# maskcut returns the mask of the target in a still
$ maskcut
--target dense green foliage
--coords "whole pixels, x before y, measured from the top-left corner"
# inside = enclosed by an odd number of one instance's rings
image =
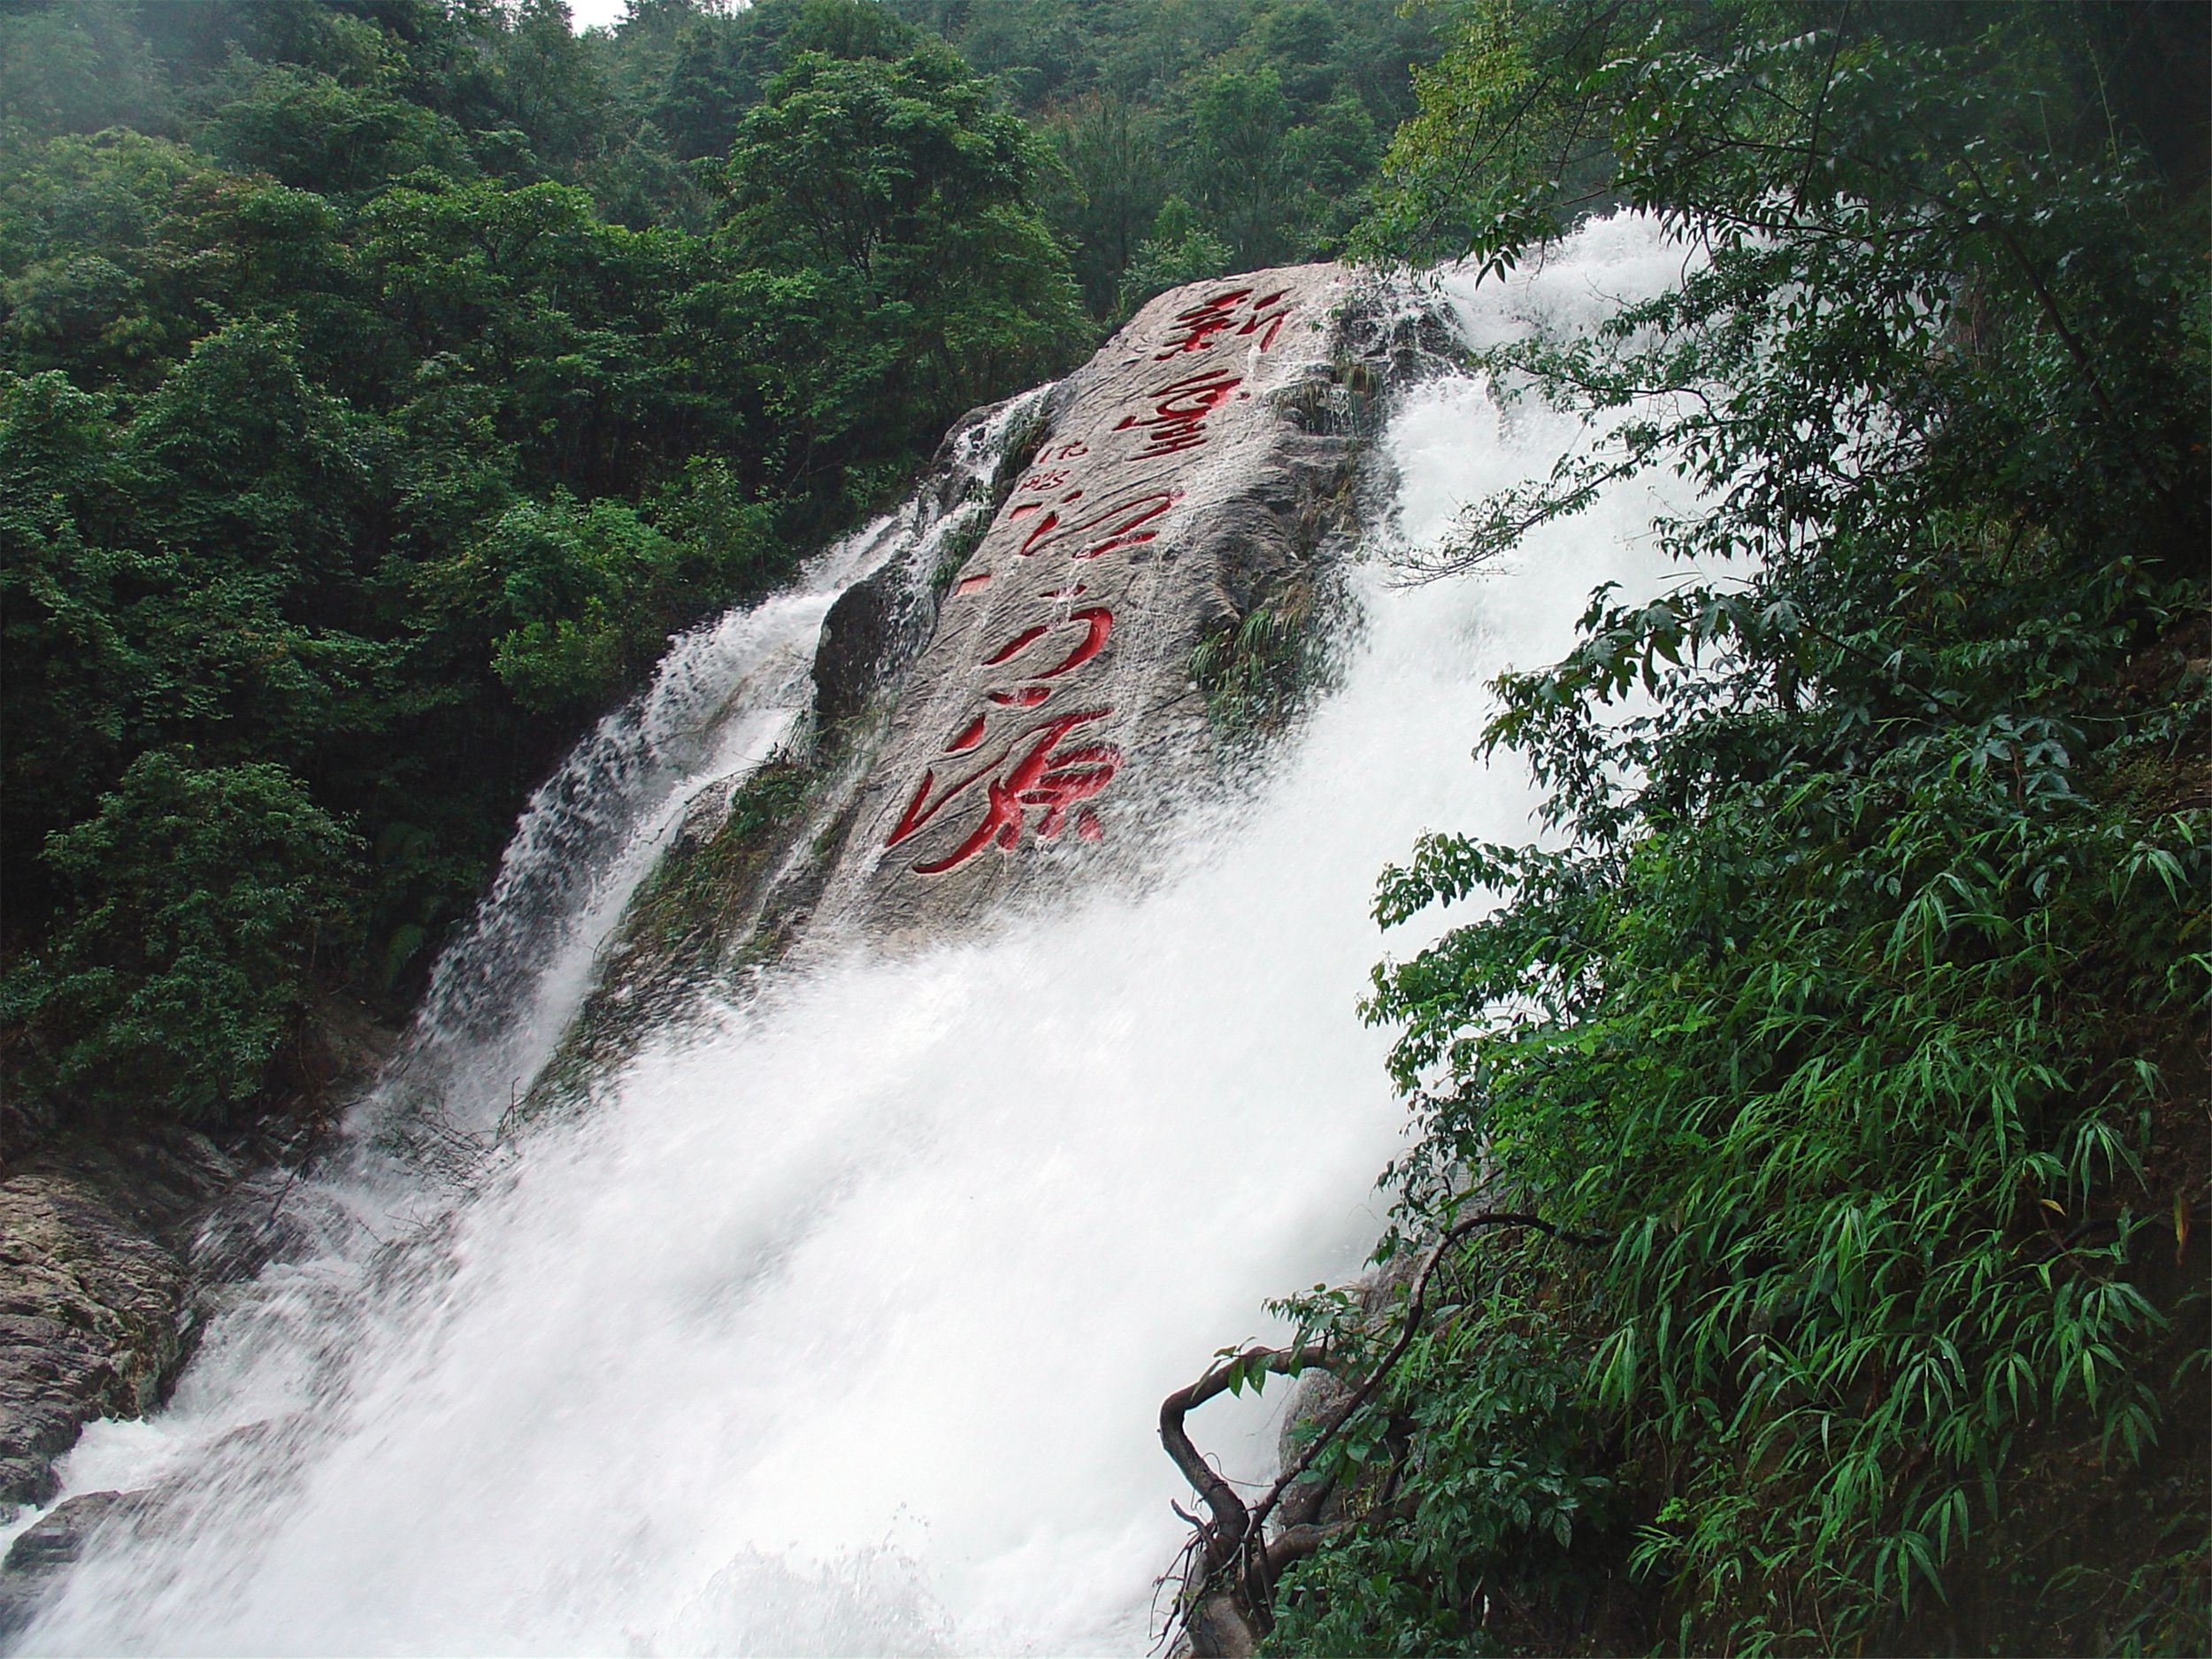
[[[9,1106],[17,1125],[99,1095],[213,1120],[257,1098],[318,983],[402,993],[475,894],[526,787],[588,718],[639,681],[671,631],[780,577],[810,545],[897,486],[956,413],[1064,367],[1089,338],[1065,259],[1035,204],[1048,153],[944,45],[855,0],[808,0],[747,15],[752,78],[741,102],[718,90],[723,151],[686,167],[653,128],[656,43],[709,19],[683,5],[643,8],[620,36],[573,37],[559,5],[118,4],[19,7],[0,21],[0,705]],[[833,198],[849,224],[826,227],[814,211]]]
[[[1496,353],[1496,373],[1594,418],[1592,447],[1529,487],[1475,506],[1430,572],[1471,571],[1621,473],[1670,465],[1701,487],[1702,505],[1660,532],[1697,573],[1648,605],[1598,595],[1566,661],[1507,679],[1487,743],[1521,750],[1550,791],[1553,850],[1432,837],[1379,889],[1383,923],[1487,890],[1499,907],[1378,976],[1370,1017],[1400,1028],[1392,1068],[1417,1110],[1417,1140],[1394,1171],[1402,1243],[1501,1199],[1603,1243],[1485,1233],[1453,1248],[1458,1289],[1330,1453],[1353,1524],[1285,1579],[1272,1645],[1283,1652],[2205,1651],[2208,1623],[2205,1245],[2208,814],[2208,303],[2202,12],[2164,8],[1560,2],[1474,7],[1397,143],[1376,243],[1512,264],[1588,200],[1657,213],[1686,243],[1682,284],[1582,338],[1534,338]],[[1295,1304],[1356,1363],[1377,1343],[1335,1300]]]
[[[896,490],[957,412],[1064,369],[1120,310],[1164,287],[1243,265],[1334,249],[1431,33],[1381,0],[1104,0],[1081,6],[845,0],[634,0],[618,27],[576,35],[560,0],[26,0],[0,12],[0,841],[7,1135],[96,1094],[221,1118],[282,1081],[270,1068],[320,986],[402,999],[472,902],[524,792],[584,722],[640,682],[672,631],[780,580],[805,551]],[[315,934],[285,908],[290,841],[213,833],[195,843],[219,926],[302,942],[204,985],[197,1014],[171,995],[202,949],[172,928],[128,941],[109,889],[136,883],[124,826],[149,810],[147,756],[178,799],[295,798],[334,835],[313,839],[343,902]]]
[[[1094,313],[1118,316],[1168,286],[1233,271],[1333,255],[1365,206],[1365,189],[1391,129],[1414,110],[1408,68],[1434,55],[1433,13],[1386,0],[886,0],[893,11],[941,31],[978,70],[996,76],[1052,144],[1063,168],[1043,198],[1048,217],[1073,249],[1075,273]]]

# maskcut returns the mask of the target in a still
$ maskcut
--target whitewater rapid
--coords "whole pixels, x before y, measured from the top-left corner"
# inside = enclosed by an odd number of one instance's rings
[[[1500,669],[1553,659],[1599,582],[1647,594],[1670,581],[1650,540],[1654,488],[1624,484],[1485,580],[1394,588],[1387,543],[1432,541],[1466,502],[1547,467],[1577,437],[1571,420],[1463,378],[1408,394],[1382,439],[1400,479],[1398,520],[1356,576],[1364,620],[1342,680],[1248,799],[1194,802],[1182,864],[1154,884],[902,961],[847,955],[642,1048],[590,1114],[540,1126],[417,1234],[271,1269],[150,1421],[95,1425],[63,1467],[66,1493],[174,1483],[157,1525],[109,1534],[19,1644],[26,1652],[1143,1653],[1153,1638],[1153,1585],[1184,1535],[1168,1503],[1185,1494],[1154,1433],[1158,1402],[1222,1346],[1269,1333],[1263,1299],[1355,1272],[1382,1224],[1372,1178],[1400,1144],[1404,1116],[1355,1008],[1378,956],[1415,949],[1446,918],[1383,938],[1367,914],[1375,875],[1430,827],[1525,840],[1534,796],[1518,761],[1471,759]],[[1644,224],[1595,224],[1532,273],[1500,285],[1441,278],[1471,340],[1495,340],[1541,319],[1570,326],[1676,277],[1682,257]],[[1271,1457],[1273,1397],[1209,1405],[1192,1427],[1235,1478],[1263,1479]],[[476,1041],[539,1044],[582,991],[543,968]],[[608,864],[557,971],[572,974],[637,875]],[[588,858],[633,860],[677,808],[672,782]],[[503,1050],[465,1071],[480,1095],[526,1058]],[[749,725],[713,760],[737,767],[770,741]],[[469,972],[496,990],[497,950]]]

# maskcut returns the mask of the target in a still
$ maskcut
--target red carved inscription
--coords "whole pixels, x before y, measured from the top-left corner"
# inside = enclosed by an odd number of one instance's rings
[[[1217,371],[1180,379],[1146,394],[1152,401],[1150,414],[1126,416],[1113,428],[1118,431],[1137,428],[1148,434],[1137,459],[1151,458],[1203,445],[1206,441],[1202,429],[1205,420],[1241,382],[1241,377]]]
[[[933,796],[934,770],[928,770],[885,847],[895,847],[926,826],[946,805],[979,783],[985,784],[986,806],[982,818],[964,841],[944,857],[911,866],[917,874],[936,874],[956,867],[994,843],[1009,851],[1016,846],[1031,811],[1042,813],[1033,832],[1041,840],[1054,839],[1064,826],[1069,810],[1104,790],[1118,768],[1122,753],[1116,745],[1058,746],[1079,726],[1110,716],[1108,708],[1056,718],[1031,728],[986,764]],[[1086,809],[1076,824],[1079,837],[1094,841],[1100,834],[1094,814]]]
[[[1104,831],[1089,801],[1109,787],[1123,756],[1117,745],[1068,741],[1079,728],[1111,716],[1104,707],[1036,719],[1009,741],[987,746],[991,710],[976,714],[947,742],[940,761],[927,769],[884,845],[895,849],[928,826],[950,805],[981,790],[982,814],[957,845],[942,856],[910,866],[916,874],[932,875],[955,869],[990,847],[1015,849],[1025,829],[1048,841],[1071,825],[1078,839],[1099,841]],[[1182,490],[1154,480],[1125,484],[1102,506],[1078,506],[1087,494],[1069,464],[1092,452],[1080,442],[1041,450],[1015,492],[1005,519],[1020,525],[1018,558],[1052,553],[1079,563],[1125,553],[1133,564],[1149,556],[1134,552],[1160,534],[1157,522],[1182,499]],[[1115,618],[1108,605],[1095,603],[1018,628],[977,664],[1016,677],[981,692],[987,703],[1010,711],[1034,710],[1056,695],[1056,681],[1098,657],[1110,638]],[[1110,430],[1132,434],[1131,463],[1160,459],[1205,445],[1210,416],[1240,391],[1242,376],[1192,363],[1181,375],[1149,390]],[[1155,362],[1206,355],[1229,341],[1251,339],[1259,352],[1271,349],[1296,303],[1286,289],[1264,293],[1243,285],[1215,292],[1177,315]],[[1039,595],[1046,603],[1071,603],[1087,591],[1077,581]],[[955,596],[979,592],[993,578],[982,571],[956,583]],[[1050,665],[1025,672],[1020,664],[1033,653]],[[955,765],[941,787],[937,769]]]
[[[1033,683],[1056,680],[1094,658],[1103,648],[1113,626],[1112,612],[1106,608],[1094,606],[1075,611],[1060,624],[1034,626],[1021,632],[981,662],[980,666],[995,667],[1011,661],[1048,634],[1071,625],[1081,625],[1084,634],[1058,663],[1028,677]],[[1050,687],[1040,682],[1015,689],[991,690],[986,694],[989,700],[1004,707],[1029,708],[1042,703],[1050,694]]]
[[[1255,298],[1252,288],[1225,290],[1177,315],[1175,322],[1178,331],[1155,356],[1155,361],[1165,361],[1180,355],[1211,350],[1218,336],[1233,331],[1238,336],[1259,335],[1258,349],[1263,351],[1270,348],[1295,302],[1289,301],[1286,290],[1277,290]]]
[[[990,656],[983,659],[982,666],[995,666],[1020,652],[1048,631],[1045,625],[1038,625],[1025,630]]]
[[[1180,490],[1145,488],[1122,495],[1103,507],[1066,520],[1056,509],[1035,524],[1016,550],[1018,557],[1032,557],[1041,552],[1067,549],[1071,558],[1084,561],[1155,540],[1157,532],[1142,527],[1169,511],[1180,497]]]

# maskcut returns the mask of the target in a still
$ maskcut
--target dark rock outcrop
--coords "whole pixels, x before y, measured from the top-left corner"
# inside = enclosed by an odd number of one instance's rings
[[[188,1278],[181,1254],[155,1234],[145,1211],[183,1201],[193,1166],[180,1162],[162,1169],[135,1203],[92,1173],[31,1170],[0,1181],[0,1506],[45,1502],[54,1491],[53,1460],[71,1447],[83,1425],[97,1417],[138,1415],[156,1404],[183,1355]],[[150,1161],[142,1153],[129,1162],[142,1169]]]
[[[100,1417],[140,1416],[158,1404],[190,1351],[208,1299],[222,1286],[249,1278],[288,1242],[288,1225],[273,1199],[307,1121],[272,1121],[268,1133],[242,1133],[225,1144],[174,1122],[120,1114],[85,1118],[13,1162],[0,1182],[0,1518],[53,1497],[55,1461],[72,1448],[84,1425]],[[303,1100],[335,1101],[367,1082],[391,1047],[394,1034],[358,1006],[334,1002],[318,1010],[294,1058]]]
[[[926,643],[938,618],[951,566],[964,560],[990,524],[1068,400],[1069,387],[1064,382],[1038,398],[1008,400],[972,409],[953,425],[924,475],[919,490],[939,521],[949,525],[965,503],[980,508],[969,527],[936,549],[945,570],[915,570],[898,559],[887,564],[841,594],[825,618],[812,668],[818,726],[826,730],[856,717],[877,694],[905,671]],[[963,453],[1003,415],[1012,421],[991,477],[976,480]]]
[[[848,719],[862,710],[882,678],[883,665],[894,647],[898,624],[900,572],[887,567],[855,584],[833,603],[826,617],[813,668],[818,718],[826,724]]]

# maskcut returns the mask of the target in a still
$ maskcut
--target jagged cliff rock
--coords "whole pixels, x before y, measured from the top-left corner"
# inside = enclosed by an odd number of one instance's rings
[[[187,1349],[191,1236],[200,1217],[241,1176],[238,1161],[204,1136],[171,1125],[117,1124],[62,1138],[0,1181],[0,1513],[51,1497],[54,1460],[71,1447],[83,1424],[102,1416],[136,1416],[156,1404]]]
[[[287,1226],[270,1194],[282,1186],[281,1148],[249,1133],[224,1143],[172,1122],[120,1115],[87,1119],[11,1164],[0,1183],[0,1520],[54,1495],[54,1462],[72,1448],[84,1425],[99,1417],[139,1416],[158,1403],[189,1353],[200,1322],[224,1284],[250,1276],[286,1241]],[[334,1002],[319,1011],[312,1033],[319,1083],[339,1094],[365,1084],[393,1041],[364,1010]],[[21,1586],[0,1570],[0,1604]]]
[[[185,1271],[179,1257],[124,1221],[83,1182],[56,1175],[19,1175],[0,1182],[0,1502],[12,1507],[51,1496],[53,1457],[70,1448],[84,1422],[103,1415],[134,1415],[152,1406],[180,1353],[178,1319],[184,1302]]]
[[[18,1536],[0,1561],[0,1638],[10,1636],[29,1622],[42,1600],[85,1550],[94,1533],[105,1524],[130,1514],[136,1503],[134,1498],[113,1492],[85,1493],[58,1504]]]

